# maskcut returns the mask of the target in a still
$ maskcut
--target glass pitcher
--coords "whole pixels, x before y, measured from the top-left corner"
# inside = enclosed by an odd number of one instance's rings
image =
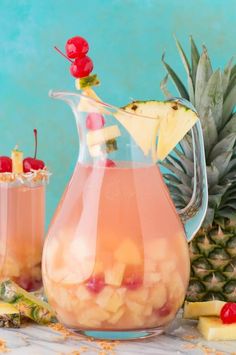
[[[144,137],[144,143],[151,140],[156,145],[156,139],[148,136],[147,132],[153,136],[152,125],[154,131],[155,123],[150,117],[138,116],[80,94],[60,92],[51,92],[52,97],[66,101],[71,107],[76,119],[80,143],[79,157],[72,177],[60,202],[50,226],[43,253],[43,277],[46,295],[60,322],[69,328],[80,333],[100,339],[136,339],[162,333],[166,327],[174,318],[184,300],[190,272],[189,258],[187,242],[199,228],[206,212],[207,202],[207,184],[202,132],[199,120],[193,128],[192,135],[195,173],[193,195],[187,207],[178,214],[172,201],[158,166],[153,159],[152,149],[148,152],[140,148],[140,136]],[[121,122],[132,117],[137,122],[143,122],[143,133],[137,124],[135,136],[131,134]],[[181,99],[175,99],[183,105],[190,105]]]

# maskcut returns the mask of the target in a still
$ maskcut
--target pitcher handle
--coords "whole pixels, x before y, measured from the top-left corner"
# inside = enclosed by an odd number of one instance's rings
[[[203,135],[201,124],[199,119],[191,130],[192,138],[193,152],[194,174],[194,178],[193,191],[191,199],[186,207],[178,211],[181,219],[184,225],[185,230],[187,239],[188,242],[192,240],[194,236],[200,228],[206,214],[208,203],[208,190],[207,177],[205,155]],[[175,98],[168,101],[176,101],[190,109],[196,113],[196,111],[192,104],[186,100],[181,98]]]

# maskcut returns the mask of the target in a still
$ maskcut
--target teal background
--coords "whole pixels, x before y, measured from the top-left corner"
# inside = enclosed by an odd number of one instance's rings
[[[64,50],[64,44],[68,38],[77,34],[85,37],[90,43],[90,55],[95,64],[95,70],[102,80],[102,85],[98,90],[99,95],[105,100],[116,105],[123,105],[132,99],[159,99],[163,97],[158,85],[165,74],[160,59],[164,49],[166,53],[166,58],[180,73],[184,72],[174,44],[173,33],[175,33],[186,49],[188,45],[188,37],[191,33],[198,44],[205,43],[214,59],[213,66],[223,66],[235,52],[236,24],[236,0],[84,0],[30,0],[0,0],[0,155],[8,155],[16,143],[24,150],[25,156],[33,154],[33,128],[39,128],[39,158],[44,159],[53,174],[47,193],[47,224],[49,221],[72,172],[78,154],[78,142],[75,123],[69,108],[64,103],[51,100],[48,96],[48,92],[51,88],[56,89],[74,90],[74,80],[69,74],[69,64],[52,49],[55,44]]]

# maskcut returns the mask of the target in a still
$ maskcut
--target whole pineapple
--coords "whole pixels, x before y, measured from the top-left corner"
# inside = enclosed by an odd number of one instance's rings
[[[213,299],[217,299],[236,302],[236,142],[236,114],[234,110],[236,103],[236,67],[231,59],[225,69],[213,71],[206,47],[203,45],[201,56],[194,41],[190,36],[191,52],[191,65],[180,43],[176,40],[177,47],[187,73],[187,89],[176,73],[166,62],[163,55],[162,61],[168,74],[161,83],[161,88],[166,97],[172,96],[167,89],[168,76],[172,79],[180,95],[192,102],[198,112],[203,129],[207,167],[209,198],[207,214],[201,229],[190,244],[191,272],[190,282],[187,294],[187,301],[203,301]],[[178,152],[174,158],[167,158],[163,165],[174,174],[166,174],[166,180],[173,198],[178,208],[182,208],[188,203],[191,196],[191,190],[183,184],[183,173],[191,177],[193,173],[192,160],[191,138],[187,135],[181,143],[182,153]],[[179,155],[182,160],[177,160]]]

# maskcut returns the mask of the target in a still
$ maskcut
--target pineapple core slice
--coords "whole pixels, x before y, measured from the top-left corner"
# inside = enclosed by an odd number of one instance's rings
[[[216,317],[200,317],[198,325],[198,329],[199,331],[206,340],[236,340],[236,323],[230,324],[223,324],[220,318]]]
[[[184,309],[183,318],[188,319],[197,319],[201,316],[219,316],[222,308],[226,302],[215,300],[211,301],[201,302],[185,302],[184,307]]]

